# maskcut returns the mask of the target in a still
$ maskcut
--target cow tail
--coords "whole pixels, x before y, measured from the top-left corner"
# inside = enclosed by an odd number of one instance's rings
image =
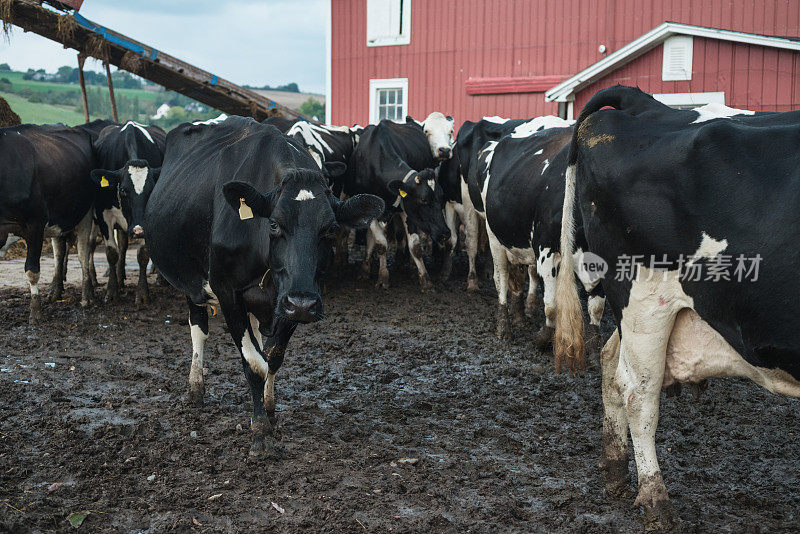
[[[557,374],[565,365],[572,373],[585,368],[585,349],[584,320],[576,282],[574,259],[575,241],[575,211],[578,135],[584,120],[594,112],[606,106],[619,108],[630,95],[629,88],[617,86],[597,93],[587,104],[582,111],[575,125],[571,142],[567,169],[565,175],[565,191],[563,205],[560,241],[561,261],[556,283],[556,323],[553,343],[554,347],[555,363]]]

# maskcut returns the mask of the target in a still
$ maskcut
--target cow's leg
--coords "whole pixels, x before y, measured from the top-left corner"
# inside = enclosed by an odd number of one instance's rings
[[[190,299],[186,298],[189,309],[189,322],[191,334],[193,352],[189,377],[189,392],[188,399],[190,403],[198,406],[203,404],[205,389],[203,371],[204,349],[209,332],[208,315],[206,307],[193,304]]]
[[[65,236],[51,237],[51,242],[53,249],[55,267],[55,271],[53,277],[49,290],[49,301],[54,302],[62,298],[64,286],[64,279],[66,272],[64,259],[66,255],[67,242]]]
[[[29,324],[37,324],[41,319],[41,303],[38,285],[40,274],[40,264],[42,247],[44,236],[44,227],[32,228],[26,237],[27,253],[26,252],[25,270],[29,283],[31,297],[29,317]]]
[[[587,326],[586,347],[587,355],[594,357],[599,354],[602,346],[602,337],[600,331],[600,327],[605,305],[605,295],[600,284],[599,284],[589,292],[587,303],[587,309],[589,317],[589,325]]]
[[[535,263],[528,266],[527,268],[529,284],[528,291],[525,303],[525,314],[530,318],[536,317],[538,309],[538,283],[539,279],[537,273],[537,268]]]
[[[93,229],[92,213],[90,210],[83,219],[77,226],[75,230],[77,255],[81,266],[82,276],[82,287],[81,306],[85,307],[94,299],[94,282],[93,278],[95,275],[93,262],[90,256],[90,240],[94,238]]]
[[[556,308],[555,305],[557,269],[561,258],[559,253],[555,252],[548,248],[540,248],[537,258],[537,270],[543,285],[545,323],[536,334],[535,341],[536,346],[540,349],[544,349],[551,344],[554,332]]]
[[[145,306],[149,304],[151,300],[150,298],[149,289],[147,278],[147,267],[150,258],[146,247],[146,243],[142,243],[137,252],[137,260],[139,267],[139,273],[135,299],[135,304]]]
[[[521,326],[525,324],[524,305],[524,300],[523,296],[524,292],[525,270],[525,266],[511,263],[509,266],[509,312],[514,325]]]
[[[650,297],[640,300],[635,296],[633,288],[627,309],[623,312],[619,361],[615,376],[616,383],[621,391],[633,444],[638,476],[638,495],[634,503],[645,510],[645,528],[668,528],[674,521],[674,515],[658,464],[655,446],[655,435],[658,422],[660,393],[665,370],[667,341],[674,321],[674,315],[670,311],[670,306],[663,306],[663,311],[654,306],[648,306]]]
[[[97,238],[100,233],[99,227],[95,224],[92,225],[91,233],[89,239],[89,253],[90,261],[89,265],[91,280],[94,287],[98,286],[97,274],[94,262],[94,256],[97,245]]]
[[[494,266],[493,278],[498,295],[498,300],[496,320],[497,320],[497,338],[506,339],[510,338],[510,328],[507,303],[508,288],[509,282],[509,265],[507,251],[487,226],[487,231],[489,235],[489,244]]]
[[[116,231],[117,241],[119,245],[119,258],[116,265],[118,282],[120,290],[123,290],[126,278],[126,256],[129,244],[129,240],[127,232],[119,229]]]
[[[417,269],[421,292],[425,292],[431,288],[432,284],[424,262],[424,255],[421,237],[419,234],[409,232],[407,224],[407,218],[404,212],[401,216],[402,219],[409,252],[414,263]]]
[[[373,251],[375,247],[376,240],[374,235],[373,226],[377,226],[377,221],[372,221],[369,228],[366,231],[366,236],[365,255],[361,267],[361,272],[358,278],[365,280],[369,280],[371,269],[371,259]]]
[[[219,291],[215,289],[215,293],[218,297],[230,334],[241,355],[245,375],[249,385],[253,402],[253,412],[251,420],[252,443],[250,451],[251,455],[261,455],[266,451],[268,455],[273,451],[272,443],[273,435],[272,428],[268,419],[263,400],[265,385],[269,370],[268,364],[258,346],[257,334],[253,331],[250,319],[242,303],[238,301],[232,290]]]
[[[112,229],[109,238],[105,240],[106,250],[106,257],[109,265],[108,272],[108,278],[106,298],[106,302],[118,302],[120,295],[120,288],[118,278],[118,272],[117,265],[120,255],[117,243],[114,237],[114,233]]]
[[[386,233],[386,224],[373,220],[367,233],[367,256],[364,261],[367,261],[372,250],[374,249],[379,261],[379,266],[378,281],[375,287],[389,288],[389,274],[387,261],[388,249],[388,239]],[[366,273],[369,274],[369,262],[366,265]]]
[[[442,268],[439,275],[440,281],[448,281],[452,270],[453,257],[458,243],[458,218],[454,202],[446,202],[444,211],[445,213],[445,222],[450,232],[450,238],[443,246]]]
[[[629,495],[628,452],[628,422],[625,410],[623,394],[615,379],[619,358],[620,342],[618,330],[615,330],[601,352],[602,394],[604,413],[602,441],[603,451],[600,463],[600,467],[603,471],[606,490],[611,496],[620,497]]]
[[[274,337],[270,337],[267,341],[265,351],[267,357],[269,370],[265,384],[263,395],[264,406],[270,423],[274,431],[277,425],[277,419],[275,411],[275,401],[274,392],[275,378],[276,374],[283,362],[286,348],[291,337],[297,325],[289,323],[279,325],[277,332]]]
[[[349,229],[341,228],[336,231],[335,236],[334,263],[339,266],[343,266],[348,264],[348,253],[349,255],[348,247]]]

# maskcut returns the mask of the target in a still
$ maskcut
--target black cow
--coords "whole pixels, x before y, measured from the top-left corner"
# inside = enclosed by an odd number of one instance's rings
[[[344,194],[368,193],[380,196],[386,203],[387,210],[380,219],[372,222],[367,238],[367,253],[362,267],[368,274],[371,254],[376,244],[380,265],[378,286],[388,287],[389,277],[386,259],[388,240],[386,234],[386,224],[394,213],[399,213],[404,225],[409,250],[418,270],[420,283],[423,290],[429,289],[431,282],[424,264],[420,233],[428,234],[437,243],[446,242],[450,236],[450,232],[445,224],[442,212],[444,202],[442,188],[436,181],[434,169],[436,165],[428,139],[421,125],[409,117],[406,123],[396,123],[385,119],[377,125],[367,126],[361,134],[351,160],[351,168],[345,177]]]
[[[280,131],[285,134],[286,134],[295,123],[300,122],[308,122],[303,119],[292,119],[284,117],[279,115],[275,115],[264,119],[261,123],[265,125],[271,125],[275,127]]]
[[[497,327],[498,337],[510,336],[508,307],[512,313],[512,318],[519,324],[523,322],[523,303],[524,273],[519,267],[527,267],[529,285],[524,307],[525,315],[534,316],[537,299],[538,279],[542,280],[545,321],[535,339],[541,349],[552,341],[555,316],[555,282],[561,260],[560,237],[566,163],[573,131],[572,122],[550,116],[536,118],[521,125],[510,135],[489,143],[483,150],[478,161],[478,181],[481,187],[488,238],[494,264],[494,279],[498,295]],[[578,276],[589,294],[588,305],[594,347],[593,352],[599,351],[599,327],[605,303],[599,279],[580,269]],[[576,231],[577,243],[576,258],[581,258],[587,247],[582,229],[579,223]]]
[[[699,383],[711,377],[744,376],[777,393],[800,397],[800,285],[793,282],[800,258],[797,242],[800,217],[800,112],[756,114],[715,104],[692,110],[672,110],[636,88],[617,86],[596,93],[580,114],[572,142],[566,176],[565,215],[578,203],[590,249],[607,261],[610,270],[602,282],[618,328],[603,350],[602,361],[604,416],[602,466],[609,492],[622,495],[628,489],[628,429],[632,436],[639,483],[636,504],[644,507],[647,526],[667,526],[673,521],[673,513],[658,464],[654,440],[658,420],[660,389],[684,382]],[[570,262],[564,262],[557,281],[557,317],[555,343],[557,365],[583,366],[582,320]],[[563,218],[561,249],[573,250],[572,218]]]
[[[38,284],[40,275],[40,262],[43,239],[76,231],[78,252],[83,272],[81,305],[87,305],[92,297],[88,244],[92,226],[91,210],[95,197],[95,189],[89,175],[95,164],[91,136],[87,130],[79,127],[21,125],[0,129],[0,232],[0,242],[5,250],[9,241],[17,237],[25,239],[27,246],[25,269],[31,290],[30,322],[35,323],[42,317]],[[50,299],[60,298],[59,288],[62,282],[61,262],[57,262]]]
[[[274,425],[274,377],[283,360],[285,348],[297,325],[319,320],[324,316],[319,284],[333,234],[338,225],[361,228],[383,212],[383,201],[371,195],[358,195],[342,203],[332,195],[326,177],[303,146],[274,127],[241,117],[231,117],[213,125],[182,125],[169,132],[164,166],[145,212],[145,226],[150,254],[164,278],[187,296],[193,348],[190,382],[190,400],[201,403],[204,392],[203,369],[204,344],[208,334],[207,306],[220,307],[230,333],[240,354],[253,399],[253,453],[262,451]],[[328,164],[329,168],[341,170],[341,164]]]
[[[162,165],[166,139],[165,131],[156,126],[146,126],[130,121],[122,125],[115,125],[104,128],[95,143],[98,172],[92,174],[99,188],[95,204],[95,222],[106,245],[106,254],[109,265],[107,300],[116,301],[119,297],[120,286],[124,284],[125,274],[125,261],[129,237],[144,238],[142,219],[145,204],[158,174],[157,170]],[[149,261],[146,246],[142,243],[137,254],[139,266],[139,278],[135,299],[137,304],[146,304],[150,301],[145,269]]]

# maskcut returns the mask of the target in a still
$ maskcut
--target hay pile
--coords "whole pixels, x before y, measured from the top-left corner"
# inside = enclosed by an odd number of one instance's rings
[[[12,110],[7,102],[4,98],[0,97],[0,127],[14,126],[21,124],[21,120],[19,116]]]

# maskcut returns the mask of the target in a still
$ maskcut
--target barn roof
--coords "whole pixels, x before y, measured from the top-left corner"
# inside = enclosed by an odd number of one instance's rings
[[[588,85],[602,78],[657,46],[670,37],[677,35],[693,36],[800,51],[800,41],[791,38],[754,34],[704,27],[672,22],[665,22],[604,58],[550,89],[545,94],[545,101],[567,102],[573,100],[575,94]]]

